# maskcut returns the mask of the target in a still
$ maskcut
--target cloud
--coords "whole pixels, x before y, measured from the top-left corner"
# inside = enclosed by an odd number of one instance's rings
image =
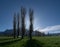
[[[59,31],[60,29],[60,25],[55,25],[53,26],[47,26],[47,27],[42,29],[38,29],[38,31],[44,32],[53,31]]]

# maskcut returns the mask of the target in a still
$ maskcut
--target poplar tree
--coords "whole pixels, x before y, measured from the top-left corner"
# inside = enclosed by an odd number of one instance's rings
[[[14,18],[13,23],[13,30],[14,34],[13,32],[13,37],[16,38],[16,13],[14,13],[14,17],[13,20]]]
[[[21,27],[22,35],[22,39],[23,39],[25,32],[25,21],[26,9],[22,7],[21,8]]]
[[[17,22],[18,20],[17,25],[17,38],[18,38],[20,31],[19,27],[20,25],[19,20],[20,22],[19,16],[19,12],[17,15]]]
[[[29,13],[30,23],[29,33],[30,41],[32,39],[32,35],[33,29],[33,10],[31,9],[29,9]]]

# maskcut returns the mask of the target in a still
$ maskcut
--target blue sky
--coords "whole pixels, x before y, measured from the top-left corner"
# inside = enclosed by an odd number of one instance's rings
[[[48,28],[50,29],[51,28],[59,25],[60,27],[60,0],[0,0],[0,31],[3,31],[7,29],[12,29],[13,27],[13,20],[14,12],[18,13],[19,12],[20,13],[21,6],[24,6],[25,7],[27,11],[26,16],[26,28],[29,28],[29,13],[28,15],[29,11],[28,13],[30,7],[31,8],[34,10],[34,30],[44,31],[44,28],[47,32],[48,30],[46,28],[50,27]],[[55,28],[54,27],[54,29],[55,29]],[[60,30],[60,29],[59,28],[59,30]],[[51,30],[49,30],[49,31],[50,31]]]

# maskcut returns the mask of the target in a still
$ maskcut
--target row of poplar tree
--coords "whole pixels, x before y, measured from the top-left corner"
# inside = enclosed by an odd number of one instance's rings
[[[23,7],[21,7],[21,13],[20,14],[21,14],[21,17],[20,16],[19,14],[17,14],[17,18],[18,20],[16,20],[16,14],[14,13],[14,20],[13,20],[13,31],[15,32],[13,33],[13,37],[16,38],[16,36],[17,36],[17,39],[20,33],[19,32],[22,32],[21,34],[22,34],[21,37],[23,39],[24,38],[24,35],[26,31],[25,29],[26,29],[26,26],[25,26],[26,8]],[[29,9],[30,26],[29,26],[29,38],[30,38],[30,41],[32,39],[32,31],[33,31],[33,10],[32,9]],[[20,28],[20,23],[21,23],[21,28]],[[21,18],[21,21],[20,21],[20,18]],[[17,35],[16,35],[16,32],[17,32]],[[17,26],[16,26],[17,23]],[[16,29],[16,28],[18,28]],[[19,17],[20,17],[20,18]]]

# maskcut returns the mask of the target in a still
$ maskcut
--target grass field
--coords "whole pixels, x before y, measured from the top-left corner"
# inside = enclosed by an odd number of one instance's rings
[[[51,36],[39,37],[35,36],[37,37],[32,37],[34,38],[30,41],[28,37],[25,37],[25,38],[21,40],[20,38],[16,39],[15,39],[8,37],[0,37],[0,47],[60,47],[60,36]]]

